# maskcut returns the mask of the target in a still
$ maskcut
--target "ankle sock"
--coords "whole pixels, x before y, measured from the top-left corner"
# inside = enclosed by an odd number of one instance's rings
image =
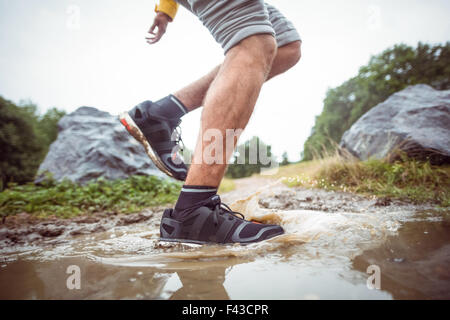
[[[174,95],[170,95],[160,100],[153,103],[150,110],[151,114],[168,119],[179,119],[183,116],[188,113],[188,111],[181,101],[177,99]]]
[[[178,220],[182,220],[186,218],[193,210],[197,209],[196,204],[209,198],[217,194],[217,187],[199,186],[194,186],[184,185],[182,189],[174,210],[172,216]]]

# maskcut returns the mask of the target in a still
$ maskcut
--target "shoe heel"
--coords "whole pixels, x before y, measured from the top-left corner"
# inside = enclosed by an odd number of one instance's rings
[[[136,140],[141,141],[139,133],[141,133],[140,130],[134,122],[132,118],[129,116],[128,112],[124,112],[119,115],[119,120],[121,123],[127,130]]]

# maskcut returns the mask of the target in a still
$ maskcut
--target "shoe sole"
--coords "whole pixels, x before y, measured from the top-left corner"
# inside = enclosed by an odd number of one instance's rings
[[[126,129],[144,148],[147,154],[156,166],[157,168],[170,177],[174,178],[173,174],[170,171],[164,164],[161,160],[159,156],[156,154],[145,136],[128,113],[129,112],[124,112],[118,116],[121,123]]]
[[[258,243],[262,243],[269,240],[279,237],[285,234],[286,233],[279,233],[281,234],[276,234],[273,236],[269,238],[262,241],[257,242],[245,243],[217,243],[201,241],[191,240],[176,239],[162,238],[159,239],[160,242],[179,243],[182,244],[186,244],[207,245],[221,245],[225,246],[239,244],[243,246]]]

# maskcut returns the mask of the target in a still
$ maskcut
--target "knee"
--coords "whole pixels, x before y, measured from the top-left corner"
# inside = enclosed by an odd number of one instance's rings
[[[288,53],[289,65],[290,63],[291,67],[295,66],[301,59],[302,56],[301,47],[302,42],[300,41],[296,41],[287,45]]]
[[[232,54],[237,53],[242,59],[246,59],[246,65],[252,65],[255,67],[260,67],[268,71],[271,67],[274,60],[277,54],[277,45],[276,41],[274,37],[270,35],[256,35],[245,39],[229,52]]]
[[[262,55],[262,59],[266,66],[270,69],[275,58],[277,54],[278,50],[277,44],[275,38],[271,37],[265,37],[265,38],[262,42],[260,47],[255,47],[255,51],[256,50]]]

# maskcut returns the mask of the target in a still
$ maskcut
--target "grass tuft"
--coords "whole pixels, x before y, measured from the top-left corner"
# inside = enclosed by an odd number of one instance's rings
[[[353,192],[366,195],[374,195],[378,197],[389,197],[395,199],[407,200],[417,203],[432,202],[444,207],[450,207],[450,166],[434,166],[427,162],[404,158],[394,162],[390,162],[383,160],[376,160],[360,161],[347,155],[345,156],[335,155],[324,158],[283,167],[277,175],[278,178],[282,178],[286,184],[293,187],[298,186],[317,188],[336,191]]]
[[[174,203],[181,189],[181,183],[171,181],[152,176],[134,176],[127,179],[112,181],[101,179],[83,186],[79,185],[67,180],[57,183],[49,181],[39,186],[32,184],[22,185],[10,184],[7,189],[0,193],[0,216],[7,216],[25,212],[40,217],[56,216],[62,218],[69,218],[80,215],[101,212],[131,213],[138,212],[145,208],[160,205]]]

